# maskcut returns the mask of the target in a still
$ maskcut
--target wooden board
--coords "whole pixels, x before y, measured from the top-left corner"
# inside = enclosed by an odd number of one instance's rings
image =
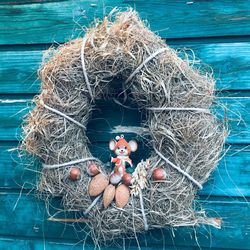
[[[156,246],[160,249],[164,244],[169,245],[184,246],[188,243],[189,246],[197,246],[198,243],[201,247],[211,247],[237,249],[249,249],[250,240],[248,223],[250,218],[250,209],[247,203],[238,200],[228,199],[223,200],[212,199],[200,201],[201,205],[206,209],[209,216],[222,217],[223,221],[221,230],[208,227],[195,227],[197,242],[194,231],[190,228],[180,228],[174,231],[174,237],[171,231],[166,229],[161,232],[158,230],[153,230],[145,236],[139,236],[141,245],[145,246],[145,240],[149,246]],[[63,223],[58,223],[47,221],[47,216],[44,207],[43,202],[39,201],[31,195],[12,193],[0,193],[0,235],[8,235],[8,237],[42,237],[48,240],[54,238],[68,240],[73,240],[76,242],[81,242],[85,236],[84,232],[77,231],[78,233],[73,230],[72,225],[67,226]],[[79,230],[85,225],[74,224],[75,228]],[[131,245],[136,245],[135,241],[131,241]]]
[[[166,40],[171,47],[193,49],[197,57],[213,68],[217,80],[218,102],[226,104],[230,110],[228,114],[230,129],[227,145],[228,152],[199,194],[200,201],[210,216],[223,218],[222,230],[205,227],[195,228],[197,234],[190,228],[180,228],[173,233],[167,229],[161,231],[155,230],[139,238],[142,250],[165,249],[195,250],[202,249],[250,249],[249,205],[250,189],[250,134],[249,130],[250,122],[250,61],[249,57],[250,49],[250,0],[228,1],[224,0],[204,1],[164,0],[147,1],[141,0],[85,0],[69,1],[37,0],[0,0],[0,168],[0,250],[33,249],[83,249],[82,239],[86,236],[78,230],[83,226],[76,225],[78,232],[74,231],[72,225],[48,222],[44,203],[36,198],[31,190],[37,181],[39,175],[26,169],[36,169],[34,164],[27,165],[27,161],[14,150],[20,137],[20,125],[23,117],[31,108],[30,101],[34,94],[38,93],[41,84],[36,73],[42,58],[42,52],[51,46],[52,42],[62,43],[76,37],[85,35],[80,25],[89,26],[97,16],[101,18],[115,6],[124,8],[131,6],[137,10],[142,18],[147,19],[150,27]],[[117,105],[99,104],[99,110],[94,113],[88,127],[88,135],[92,143],[90,147],[93,154],[104,161],[108,161],[110,152],[107,147],[108,140],[123,131],[120,125],[127,129],[131,126],[139,126],[140,114],[121,109]],[[147,154],[147,149],[140,144],[140,149],[133,156],[138,160],[142,154]],[[138,249],[135,241],[126,241],[126,249]],[[93,245],[88,241],[84,249],[93,249]],[[136,133],[127,133],[126,136],[135,137]],[[101,248],[112,250],[116,248]]]
[[[250,1],[217,1],[201,1],[165,0],[145,1],[141,0],[137,1],[107,0],[103,1],[99,0],[82,0],[78,1],[69,1],[41,3],[17,5],[0,5],[0,12],[1,19],[0,28],[0,44],[26,44],[60,42],[64,42],[83,33],[79,25],[87,26],[92,22],[95,17],[101,18],[109,12],[113,7],[117,6],[123,8],[131,6],[135,8],[140,14],[142,18],[147,19],[150,26],[153,31],[157,31],[161,37],[168,38],[201,37],[228,36],[241,36],[250,34],[249,13],[249,7]]]
[[[205,64],[207,64],[212,67],[215,75],[217,90],[232,90],[236,91],[241,90],[250,90],[250,58],[245,56],[245,55],[250,53],[250,42],[236,43],[212,43],[212,40],[211,43],[193,44],[186,43],[180,44],[171,43],[171,46],[177,49],[185,49],[190,55],[190,49],[193,50],[197,58]],[[42,53],[46,48],[46,46],[41,47],[33,46],[20,47],[19,50],[14,49],[10,50],[0,50],[0,94],[13,93],[13,94],[30,93],[38,93],[40,86],[40,81],[38,80],[37,73],[39,66],[42,62]]]
[[[83,250],[81,249],[88,250],[93,250],[93,245],[81,242],[76,243],[75,241],[70,241],[54,239],[49,239],[49,240],[38,238],[20,237],[19,238],[15,237],[12,238],[8,237],[0,237],[0,250],[27,250],[34,249],[38,250],[42,249],[51,250]],[[186,247],[178,246],[178,250],[200,250],[200,247]],[[140,249],[143,250],[153,250],[158,246],[141,246]],[[166,245],[165,243],[164,247],[168,250],[177,250],[176,246]],[[101,250],[117,250],[117,247],[102,247]],[[130,246],[125,249],[128,250],[138,250],[138,246]],[[202,250],[209,250],[212,248],[206,248],[202,247]],[[222,248],[218,249],[213,247],[214,250],[222,250]]]

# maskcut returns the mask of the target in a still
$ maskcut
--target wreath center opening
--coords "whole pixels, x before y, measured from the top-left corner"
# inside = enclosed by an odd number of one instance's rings
[[[143,134],[142,122],[146,119],[144,112],[140,110],[135,106],[131,107],[125,105],[131,105],[131,100],[129,99],[122,107],[119,103],[123,102],[122,98],[119,99],[119,94],[115,94],[108,98],[96,101],[95,106],[93,109],[92,114],[87,125],[86,134],[89,140],[89,149],[92,155],[102,161],[104,164],[106,171],[111,172],[115,168],[111,161],[111,157],[115,157],[115,152],[109,149],[109,141],[113,140],[122,134],[127,142],[135,140],[137,144],[137,150],[131,153],[130,157],[133,163],[130,167],[127,164],[126,171],[132,173],[135,167],[140,161],[148,158],[151,150],[145,139],[143,139],[142,132]]]

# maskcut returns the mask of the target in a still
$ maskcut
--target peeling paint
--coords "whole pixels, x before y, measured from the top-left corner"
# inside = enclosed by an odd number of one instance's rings
[[[6,104],[7,102],[7,104],[10,103],[26,103],[27,101],[28,100],[22,99],[15,100],[13,99],[4,99],[6,100],[0,99],[0,103]]]
[[[6,150],[8,152],[10,152],[18,150],[18,148],[16,146],[15,148],[11,148]]]

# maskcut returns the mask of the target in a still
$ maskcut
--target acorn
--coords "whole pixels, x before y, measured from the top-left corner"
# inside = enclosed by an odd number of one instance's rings
[[[154,178],[152,179],[156,181],[161,180],[165,180],[167,175],[165,170],[162,168],[155,168],[153,171],[152,177]]]
[[[96,175],[91,181],[89,185],[88,191],[90,196],[97,196],[102,193],[109,184],[109,180],[107,176],[103,174],[99,173],[101,174]]]
[[[115,195],[115,186],[111,184],[109,184],[105,189],[103,195],[103,202],[104,208],[106,208],[111,204],[114,199]]]
[[[88,165],[87,168],[87,173],[90,174],[88,175],[92,177],[95,176],[100,173],[100,171],[98,167],[95,163],[92,163]]]
[[[76,181],[79,180],[79,179],[81,175],[81,171],[80,169],[76,167],[72,167],[70,170],[69,177],[72,181]]]
[[[131,174],[127,173],[124,173],[123,177],[122,178],[123,183],[127,186],[130,186],[131,184],[132,178]]]
[[[120,184],[122,185],[119,185],[116,189],[115,197],[116,207],[121,208],[125,207],[129,200],[130,196],[130,191],[128,187],[124,184]]]
[[[117,185],[122,179],[121,175],[117,173],[112,173],[110,176],[110,183],[114,185]]]

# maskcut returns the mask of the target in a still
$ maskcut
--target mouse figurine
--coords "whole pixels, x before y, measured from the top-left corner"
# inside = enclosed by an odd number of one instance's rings
[[[110,177],[110,182],[115,185],[117,184],[121,181],[123,176],[126,172],[126,168],[127,166],[132,167],[132,161],[129,156],[130,156],[131,152],[135,152],[137,149],[137,143],[135,140],[131,140],[128,142],[124,139],[124,135],[120,135],[122,136],[116,136],[115,140],[111,140],[109,143],[109,149],[113,151],[116,155],[116,157],[115,158],[111,157],[111,162],[115,164],[115,167],[113,172]]]

